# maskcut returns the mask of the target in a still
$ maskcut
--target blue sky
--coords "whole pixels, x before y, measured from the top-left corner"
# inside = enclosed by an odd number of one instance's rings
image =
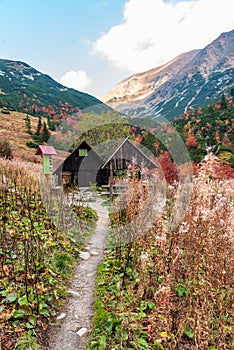
[[[178,54],[192,49],[204,47],[224,31],[232,30],[234,26],[232,12],[233,0],[187,0],[181,1],[143,0],[0,0],[0,58],[24,61],[40,71],[48,74],[58,81],[95,95],[100,98],[117,83],[124,78],[134,73],[146,70],[167,62]]]

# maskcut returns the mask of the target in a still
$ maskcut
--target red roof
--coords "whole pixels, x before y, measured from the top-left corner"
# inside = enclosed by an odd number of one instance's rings
[[[39,146],[35,154],[38,155],[42,155],[40,154],[47,155],[55,155],[57,154],[53,146],[39,145]]]

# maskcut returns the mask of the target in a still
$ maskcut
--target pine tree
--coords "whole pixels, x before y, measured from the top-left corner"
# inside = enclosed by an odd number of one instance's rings
[[[44,120],[43,127],[43,128],[41,136],[41,141],[43,142],[47,142],[50,136],[48,127],[47,126]]]
[[[38,119],[37,129],[35,135],[39,135],[38,136],[40,135],[40,131],[42,126],[42,122],[41,117],[40,115]]]
[[[47,121],[48,129],[52,131],[56,130],[55,129],[55,124],[53,120],[52,121],[51,117],[47,116]]]
[[[28,133],[31,134],[32,134],[31,125],[31,121],[29,116],[27,115],[26,119],[25,117],[25,122],[27,130]]]
[[[234,98],[234,88],[231,88],[231,90],[230,94],[233,100]]]
[[[220,105],[221,105],[221,109],[227,109],[227,102],[225,97],[223,93],[222,95]]]

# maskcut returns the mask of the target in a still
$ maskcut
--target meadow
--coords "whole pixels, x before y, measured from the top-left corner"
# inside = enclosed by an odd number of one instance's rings
[[[212,159],[200,166],[193,180],[193,191],[191,200],[186,210],[186,215],[177,227],[171,226],[173,211],[177,194],[177,183],[167,186],[167,198],[165,207],[160,218],[156,221],[154,226],[143,236],[125,245],[110,249],[98,271],[95,307],[94,328],[87,349],[116,349],[193,350],[229,350],[234,349],[234,205],[234,180],[230,178],[220,177],[216,162]],[[124,214],[114,210],[112,214],[112,227],[133,219],[139,206],[139,201],[144,202],[137,183],[134,191],[135,195]]]
[[[175,228],[172,224],[178,184],[172,181],[166,185],[166,201],[161,214],[146,234],[137,236],[124,245],[110,246],[103,262],[99,267],[94,298],[94,309],[93,330],[87,345],[87,349],[107,350],[111,349],[200,350],[234,350],[234,285],[234,180],[231,173],[227,171],[213,157],[196,168],[196,173],[193,177],[193,189],[191,198],[182,221]],[[39,165],[25,162],[0,159],[0,219],[2,223],[0,227],[1,242],[0,249],[0,336],[1,350],[48,349],[48,330],[51,324],[56,324],[56,317],[67,300],[67,288],[78,260],[82,244],[72,236],[56,228],[46,210],[41,198],[39,182]],[[147,196],[147,191],[142,191],[143,183],[134,180],[132,184],[133,190],[131,200],[124,211],[119,210],[118,198],[112,209],[110,233],[110,238],[114,227],[130,221],[137,216],[144,206]],[[88,208],[76,206],[76,214],[85,222],[81,229],[86,230],[86,222],[95,224],[96,214]]]

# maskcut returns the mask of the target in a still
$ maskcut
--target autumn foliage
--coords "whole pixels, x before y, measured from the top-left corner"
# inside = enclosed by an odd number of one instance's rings
[[[197,143],[197,141],[195,137],[191,135],[189,135],[186,140],[186,145],[189,150],[191,147],[196,147]]]
[[[169,184],[171,184],[175,181],[178,181],[178,174],[177,169],[175,164],[171,159],[170,155],[168,151],[164,151],[166,152],[163,152],[159,155],[158,160],[159,163],[162,168],[163,173],[166,180]]]

